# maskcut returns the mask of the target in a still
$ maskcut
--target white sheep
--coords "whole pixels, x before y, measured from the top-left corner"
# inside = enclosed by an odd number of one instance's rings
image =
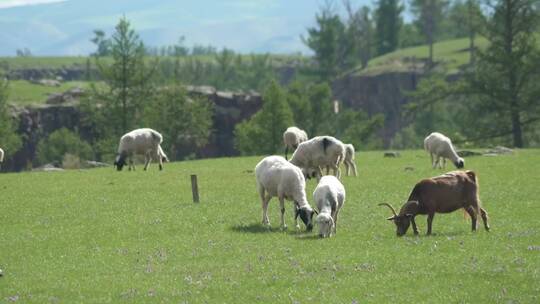
[[[325,176],[322,177],[313,193],[314,200],[319,211],[316,221],[319,226],[319,237],[330,237],[332,233],[337,234],[337,223],[339,211],[344,205],[346,195],[344,186],[342,184],[335,176]]]
[[[327,168],[327,174],[328,172],[328,168],[333,168],[333,174],[339,178],[341,174],[339,166],[344,161],[345,155],[345,147],[343,143],[334,137],[328,136],[318,136],[300,144],[292,156],[290,162],[295,165],[301,168],[304,174],[308,178],[313,177],[311,173],[316,172],[318,179],[322,174],[321,168]]]
[[[281,217],[281,228],[285,229],[284,215],[285,209],[284,203],[285,199],[294,201],[295,207],[295,225],[298,230],[299,226],[297,220],[299,215],[309,232],[313,227],[312,220],[314,211],[308,202],[305,190],[305,179],[300,169],[290,163],[281,156],[268,156],[259,162],[255,168],[255,172],[258,190],[262,205],[263,214],[262,223],[265,225],[270,225],[268,214],[268,204],[272,197],[278,197],[280,203]]]
[[[120,172],[126,163],[126,158],[129,159],[129,170],[135,169],[132,158],[134,154],[145,155],[145,164],[144,169],[146,171],[152,158],[159,161],[159,169],[162,170],[163,166],[163,162],[167,162],[168,160],[160,145],[162,142],[162,135],[153,129],[146,128],[142,128],[131,131],[122,136],[119,143],[118,152],[114,164]]]
[[[446,165],[446,159],[451,160],[457,168],[464,168],[464,159],[460,158],[457,154],[454,148],[450,139],[444,135],[438,132],[434,132],[425,138],[424,143],[424,148],[429,154],[430,152],[432,166],[434,170],[437,166],[440,168],[444,168]],[[440,161],[442,157],[442,166]]]
[[[351,144],[345,144],[345,148],[346,152],[345,155],[344,162],[346,169],[346,175],[349,176],[350,174],[350,169],[352,168],[355,177],[356,175],[357,177],[357,170],[355,162],[355,149],[353,145]]]
[[[307,132],[294,126],[293,127],[286,128],[288,129],[283,133],[283,140],[286,147],[285,148],[285,157],[287,160],[287,156],[290,148],[293,152],[296,149],[299,144],[303,142],[308,140]]]

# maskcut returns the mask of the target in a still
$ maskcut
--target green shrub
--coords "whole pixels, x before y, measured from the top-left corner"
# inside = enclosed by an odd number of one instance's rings
[[[37,150],[37,159],[38,163],[43,164],[53,162],[63,162],[65,154],[70,154],[79,158],[80,159],[88,159],[92,158],[92,151],[91,146],[80,138],[78,134],[65,128],[62,128],[51,133],[47,138],[40,141]]]

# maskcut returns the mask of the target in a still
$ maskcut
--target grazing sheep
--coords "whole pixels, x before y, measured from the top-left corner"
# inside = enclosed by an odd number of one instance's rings
[[[296,149],[299,144],[303,142],[308,140],[308,138],[307,133],[303,130],[293,126],[293,127],[286,128],[288,129],[283,133],[283,140],[286,147],[285,150],[285,158],[287,159],[289,148],[293,151]]]
[[[259,194],[262,202],[263,216],[262,223],[265,225],[270,225],[268,217],[268,205],[271,198],[277,196],[280,202],[281,218],[281,228],[285,229],[284,215],[285,209],[284,203],[285,199],[294,201],[295,207],[295,225],[298,230],[299,226],[297,220],[299,215],[309,232],[313,229],[312,219],[315,212],[311,207],[307,200],[305,189],[305,179],[300,169],[290,163],[281,156],[268,156],[259,162],[255,168],[255,172]]]
[[[357,170],[355,162],[355,149],[353,145],[351,144],[345,144],[345,151],[346,151],[345,155],[344,162],[346,169],[346,175],[349,176],[350,174],[350,169],[352,168],[355,178],[357,175]]]
[[[292,156],[290,162],[295,165],[301,168],[306,178],[312,177],[311,172],[315,171],[320,178],[322,174],[321,168],[327,168],[327,174],[328,172],[328,168],[332,168],[335,176],[340,177],[341,173],[339,166],[344,161],[345,155],[345,147],[343,143],[334,137],[328,136],[317,136],[300,144]]]
[[[162,135],[156,131],[148,128],[140,128],[142,129],[137,129],[125,134],[121,137],[118,149],[118,153],[114,164],[120,172],[126,163],[126,158],[129,159],[129,170],[135,170],[132,158],[134,154],[145,155],[145,164],[144,169],[146,171],[152,158],[159,161],[159,169],[162,170],[163,166],[163,162],[167,162],[168,160],[160,145],[162,141]]]
[[[344,187],[340,181],[335,176],[326,176],[322,177],[313,193],[314,200],[320,213],[317,215],[316,220],[319,226],[319,237],[330,237],[332,233],[337,234],[337,226],[338,214],[344,203],[346,194]]]
[[[378,204],[387,206],[391,209],[393,216],[387,219],[393,221],[397,228],[396,232],[398,236],[404,235],[407,231],[410,223],[412,223],[414,234],[418,234],[417,226],[414,219],[417,214],[428,214],[427,223],[428,223],[427,234],[430,235],[432,230],[432,223],[435,213],[449,213],[462,208],[469,214],[472,220],[472,230],[476,232],[477,216],[481,216],[486,230],[489,230],[488,219],[487,212],[481,207],[481,203],[478,194],[478,180],[474,171],[453,171],[440,176],[422,180],[415,185],[407,201],[402,207],[398,215],[389,203]]]
[[[430,153],[433,170],[438,166],[443,169],[446,165],[446,159],[450,159],[454,164],[458,168],[464,168],[464,159],[460,158],[457,154],[454,148],[450,139],[444,135],[438,132],[434,132],[425,138],[424,143],[424,147],[427,152]],[[442,167],[440,161],[441,157],[443,162]]]

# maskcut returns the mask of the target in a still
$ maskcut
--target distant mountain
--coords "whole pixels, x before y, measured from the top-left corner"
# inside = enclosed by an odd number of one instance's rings
[[[29,48],[34,55],[87,55],[96,48],[89,40],[93,37],[93,29],[101,29],[111,34],[120,17],[125,15],[147,45],[156,46],[172,44],[177,42],[180,36],[185,36],[187,45],[199,44],[230,48],[243,53],[256,52],[285,53],[310,52],[301,41],[300,35],[306,33],[306,28],[313,25],[314,17],[320,6],[321,1],[313,0],[184,0],[180,1],[168,0],[159,1],[149,0],[67,0],[63,2],[0,8],[0,56],[14,56],[17,49]],[[48,0],[24,0],[27,2]]]

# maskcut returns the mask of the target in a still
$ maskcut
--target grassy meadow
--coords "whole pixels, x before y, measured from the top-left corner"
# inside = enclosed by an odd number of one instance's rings
[[[227,158],[170,163],[160,173],[154,163],[146,173],[140,164],[135,172],[116,172],[111,168],[57,172],[38,172],[0,175],[2,210],[0,214],[0,267],[5,274],[0,279],[0,303],[356,303],[479,303],[540,303],[540,214],[538,174],[540,170],[540,150],[519,150],[512,156],[466,158],[466,168],[475,170],[479,176],[481,200],[490,217],[491,231],[470,232],[470,219],[465,219],[462,212],[435,216],[433,227],[434,236],[425,236],[426,216],[416,218],[422,235],[415,237],[410,229],[405,237],[396,238],[394,225],[384,219],[391,215],[388,209],[376,205],[381,202],[390,202],[397,208],[404,202],[415,183],[422,178],[437,175],[444,171],[431,169],[428,154],[418,151],[401,151],[401,158],[383,158],[382,152],[360,152],[357,156],[360,177],[343,177],[348,197],[339,219],[337,236],[319,240],[315,232],[295,231],[293,220],[292,203],[287,204],[286,221],[289,227],[285,232],[279,229],[279,211],[277,199],[271,201],[269,211],[272,229],[261,226],[261,210],[252,170],[261,157]],[[191,201],[190,174],[198,174],[201,197],[200,205]],[[308,198],[311,204],[315,180],[308,181]]]

